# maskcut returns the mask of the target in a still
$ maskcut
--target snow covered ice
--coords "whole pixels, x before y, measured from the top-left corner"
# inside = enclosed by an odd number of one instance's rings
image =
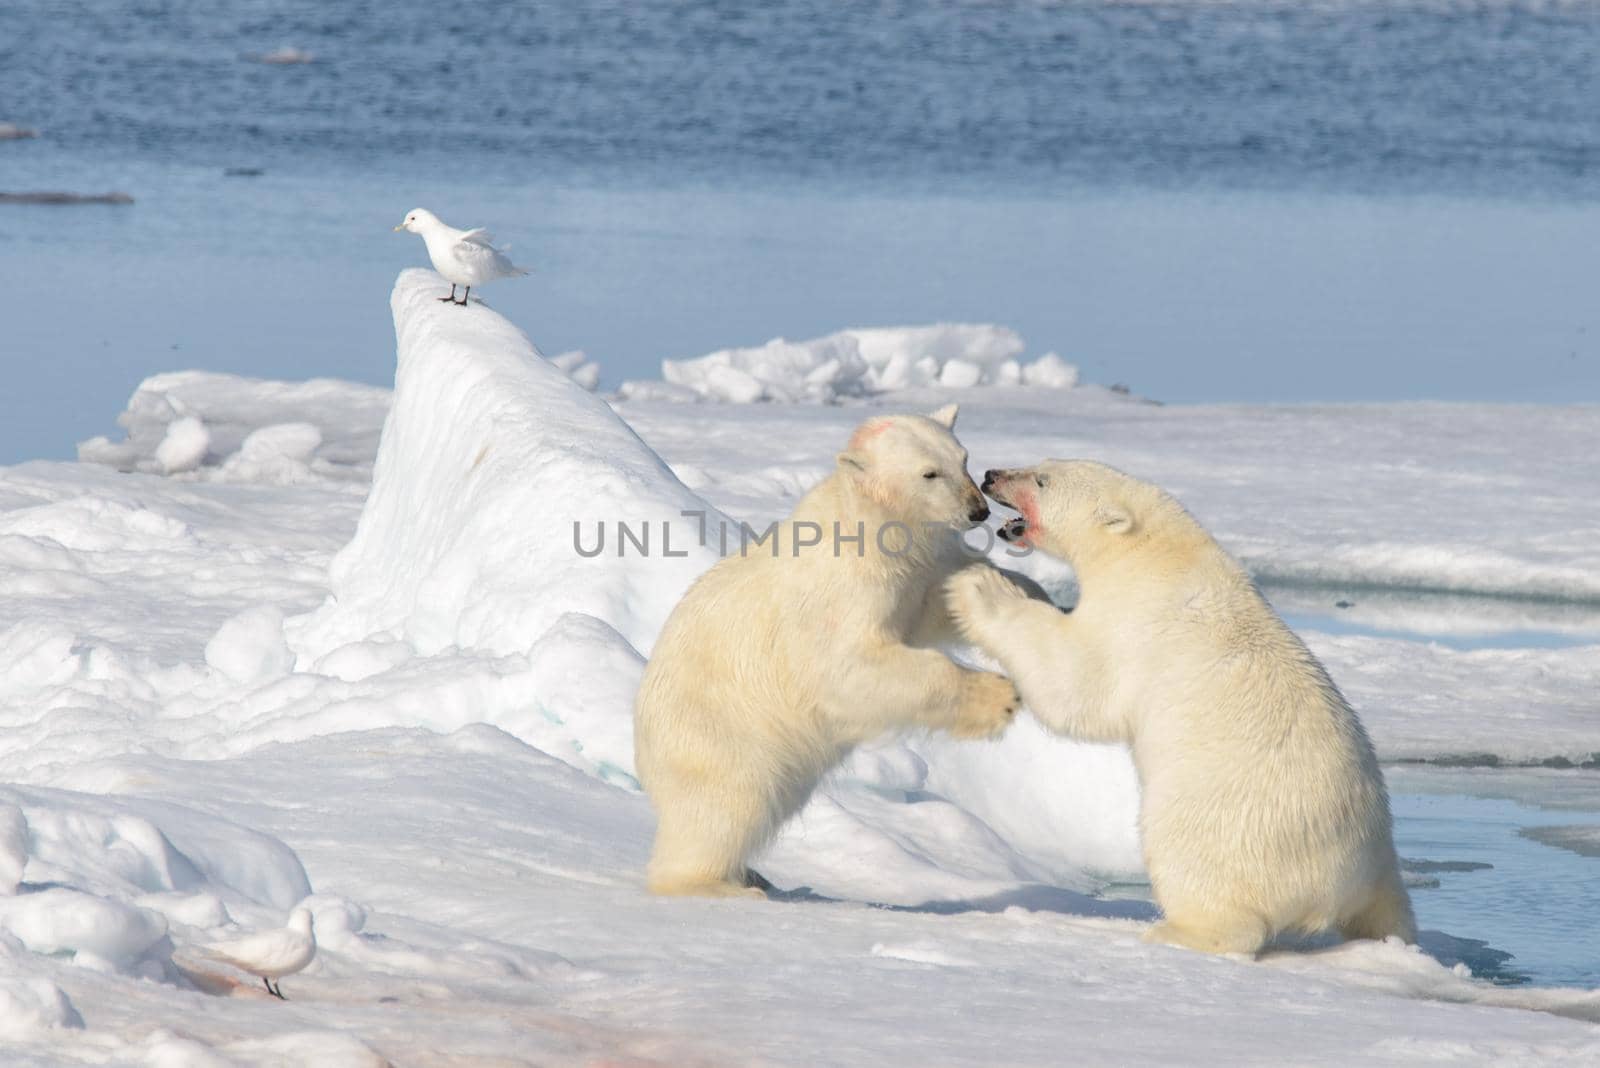
[[[772,902],[666,901],[642,891],[652,817],[632,778],[631,697],[657,629],[682,589],[716,556],[683,513],[763,526],[828,469],[864,405],[919,412],[958,396],[974,470],[1050,456],[1090,455],[1168,484],[1258,577],[1312,600],[1333,589],[1451,589],[1574,635],[1553,648],[1460,648],[1356,631],[1305,635],[1362,715],[1385,760],[1489,755],[1504,764],[1589,760],[1600,748],[1600,640],[1581,608],[1600,599],[1600,499],[1571,485],[1600,446],[1593,408],[1430,404],[1163,408],[1083,385],[1055,360],[1049,389],[1029,388],[1022,341],[1000,327],[848,331],[760,358],[731,356],[608,401],[540,354],[517,328],[486,308],[447,309],[436,274],[405,271],[391,297],[398,342],[394,392],[330,381],[282,383],[184,371],[144,382],[120,420],[127,439],[85,442],[78,463],[28,462],[0,473],[0,767],[0,1059],[9,1064],[549,1063],[770,1064],[1237,1062],[1306,1064],[1566,1061],[1600,1058],[1600,993],[1472,978],[1461,947],[1480,931],[1435,929],[1419,894],[1423,948],[1364,943],[1234,962],[1139,943],[1151,906],[1104,892],[1140,880],[1132,770],[1123,752],[1051,739],[1026,717],[999,743],[894,738],[855,753],[757,865],[781,890]],[[276,926],[300,903],[314,913],[319,952],[279,1004],[255,982],[204,984],[189,976],[193,948]],[[573,534],[601,523],[673,531],[676,556],[575,552]],[[1032,556],[1013,563],[1070,597],[1066,571]],[[684,405],[687,398],[768,402]]]

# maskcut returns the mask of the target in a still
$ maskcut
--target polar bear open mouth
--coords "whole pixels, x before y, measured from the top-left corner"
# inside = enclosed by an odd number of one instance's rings
[[[997,532],[1000,539],[1009,543],[1019,541],[1027,534],[1027,522],[1024,517],[1019,516],[1011,519],[1000,525]]]

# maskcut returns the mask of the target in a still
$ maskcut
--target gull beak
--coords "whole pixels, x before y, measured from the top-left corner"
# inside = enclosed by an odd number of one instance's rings
[[[393,227],[393,231],[401,231],[405,229],[404,224]]]

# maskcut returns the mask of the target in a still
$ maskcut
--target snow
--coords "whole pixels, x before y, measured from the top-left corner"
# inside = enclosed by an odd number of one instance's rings
[[[284,616],[273,605],[262,605],[247,610],[227,620],[205,646],[204,657],[207,666],[237,684],[253,684],[287,675],[294,667],[294,656],[283,639]]]
[[[1166,1061],[1402,1064],[1443,1057],[1470,1063],[1600,1057],[1596,991],[1496,987],[1468,974],[1467,931],[1426,931],[1423,948],[1363,944],[1276,953],[1255,964],[1141,944],[1152,905],[1096,895],[1139,878],[1133,772],[1123,751],[1053,740],[1026,717],[998,743],[893,738],[855,753],[757,865],[783,891],[771,902],[665,901],[641,890],[652,818],[632,776],[631,699],[656,630],[685,585],[715,557],[681,513],[759,525],[787,512],[870,408],[929,410],[951,396],[935,379],[982,369],[980,384],[956,391],[974,472],[1048,455],[1099,457],[1170,485],[1250,566],[1313,605],[1398,587],[1474,592],[1478,624],[1554,614],[1579,644],[1547,649],[1465,649],[1380,634],[1305,632],[1362,713],[1385,759],[1491,754],[1507,762],[1600,752],[1593,603],[1600,598],[1600,500],[1571,486],[1599,445],[1594,408],[1445,405],[1161,408],[1092,387],[1030,389],[1022,349],[998,327],[852,333],[817,390],[802,388],[820,348],[784,364],[794,403],[687,407],[642,388],[607,403],[577,379],[583,360],[545,361],[522,333],[486,307],[445,308],[429,272],[406,271],[393,290],[398,352],[394,392],[330,381],[279,383],[185,371],[144,382],[120,419],[128,440],[85,442],[80,461],[0,468],[0,730],[0,904],[0,1046],[7,1064],[518,1062],[945,1064]],[[253,985],[201,971],[191,947],[276,926],[301,901],[314,911],[321,951],[279,1004]],[[196,465],[169,475],[158,451],[186,419],[210,438]],[[839,392],[853,352],[865,383],[934,358],[903,387]],[[617,555],[616,523],[654,530],[653,553]],[[1064,567],[995,554],[1071,596]],[[593,559],[574,550],[573,522],[612,537]],[[660,555],[663,524],[686,557]],[[850,409],[804,403],[849,395]]]
[[[793,342],[778,338],[756,347],[724,349],[697,358],[662,361],[662,382],[627,382],[620,391],[625,399],[710,400],[743,405],[761,401],[835,403],[842,399],[936,385],[953,390],[982,385],[1015,385],[1022,381],[1039,388],[1064,389],[1077,385],[1078,371],[1052,352],[1024,365],[1018,359],[1026,345],[1015,331],[993,324],[940,324],[917,327],[850,329],[807,341]]]
[[[0,1040],[25,1038],[39,1032],[83,1027],[83,1021],[61,990],[48,980],[35,978],[0,977]]]

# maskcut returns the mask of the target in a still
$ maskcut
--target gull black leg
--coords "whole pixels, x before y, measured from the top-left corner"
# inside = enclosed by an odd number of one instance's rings
[[[287,1000],[281,992],[281,988],[274,988],[274,986],[268,978],[263,977],[263,984],[271,995],[281,1000]]]
[[[456,303],[455,297],[457,285],[452,282],[451,294],[447,297],[437,299],[441,302],[447,302]]]
[[[466,306],[470,297],[470,285],[465,288],[462,300],[459,302],[461,306]]]

